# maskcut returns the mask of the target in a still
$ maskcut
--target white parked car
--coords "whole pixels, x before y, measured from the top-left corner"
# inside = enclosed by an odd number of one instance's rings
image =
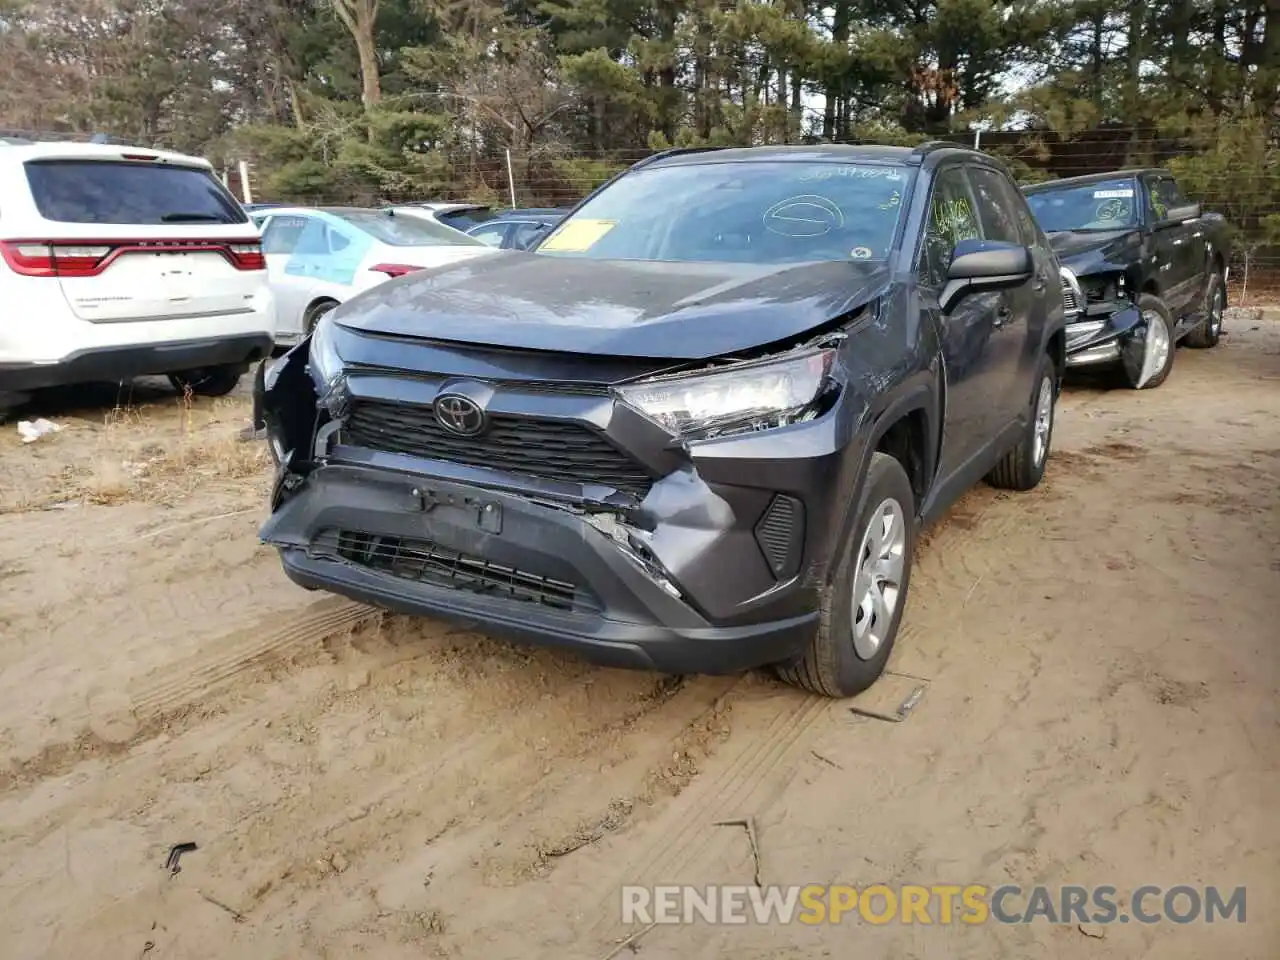
[[[487,205],[459,202],[418,202],[395,206],[398,213],[404,213],[444,225],[463,232],[469,231],[472,227],[493,219],[496,215]]]
[[[230,393],[251,363],[272,353],[275,315],[257,229],[203,159],[150,149],[77,143],[7,141],[0,143],[0,391],[0,410],[19,403],[33,389],[80,382],[125,380],[144,375],[167,374],[176,386],[209,396]]]
[[[420,269],[446,265],[495,252],[491,247],[456,230],[385,209],[281,207],[256,211],[253,218],[261,225],[263,246],[278,315],[277,341],[282,344],[294,344],[310,333],[320,316],[359,293],[385,281]]]

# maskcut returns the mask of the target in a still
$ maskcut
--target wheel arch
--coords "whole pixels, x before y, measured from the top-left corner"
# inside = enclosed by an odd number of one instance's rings
[[[850,534],[865,495],[865,483],[873,456],[878,452],[889,453],[901,462],[916,498],[913,511],[917,520],[934,480],[940,448],[943,398],[942,377],[931,370],[901,384],[886,395],[882,403],[872,404],[877,411],[864,420],[865,439],[858,447],[858,456],[850,495],[843,500],[837,534],[829,545],[834,556]],[[826,574],[828,581],[835,571],[835,563],[828,563]]]
[[[331,295],[326,294],[313,298],[306,308],[303,315],[303,337],[310,336],[315,318],[315,312],[324,305],[331,304],[335,307],[340,305],[341,301]]]
[[[1046,351],[1053,361],[1057,383],[1056,388],[1059,392],[1066,372],[1066,330],[1061,328],[1053,333],[1049,338],[1046,345]]]

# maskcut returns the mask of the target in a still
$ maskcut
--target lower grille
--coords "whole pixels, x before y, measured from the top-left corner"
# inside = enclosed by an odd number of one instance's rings
[[[448,433],[438,422],[431,407],[367,400],[355,401],[344,429],[344,442],[366,448],[452,462],[575,484],[601,484],[643,499],[653,481],[646,469],[595,431],[574,422],[492,414],[487,431],[475,437],[463,437]]]
[[[525,572],[442,548],[430,541],[347,531],[338,531],[336,554],[351,563],[408,580],[505,598],[566,611],[594,606],[585,593],[573,584]]]

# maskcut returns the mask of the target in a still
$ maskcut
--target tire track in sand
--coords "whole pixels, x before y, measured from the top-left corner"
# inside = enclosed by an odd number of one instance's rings
[[[132,692],[107,690],[90,696],[87,710],[75,720],[83,725],[72,739],[52,743],[31,757],[10,761],[8,770],[0,770],[0,795],[37,781],[62,775],[84,760],[101,755],[123,752],[155,736],[163,729],[165,718],[174,715],[212,693],[225,688],[244,673],[274,659],[281,659],[311,647],[321,647],[329,637],[353,631],[384,616],[378,609],[334,598],[326,598],[296,617],[274,616],[208,643],[201,653],[155,671],[135,686]]]
[[[624,884],[654,885],[679,881],[690,866],[703,858],[714,845],[739,841],[727,831],[712,826],[718,820],[753,815],[753,804],[770,791],[780,788],[792,772],[805,744],[839,702],[821,696],[789,693],[780,697],[785,702],[777,706],[764,734],[751,740],[716,776],[702,780],[680,795],[657,821],[651,825],[641,851],[618,871],[613,882],[604,886],[605,893],[588,905],[583,914],[598,916],[591,933],[602,936],[622,928],[615,909],[619,887]]]

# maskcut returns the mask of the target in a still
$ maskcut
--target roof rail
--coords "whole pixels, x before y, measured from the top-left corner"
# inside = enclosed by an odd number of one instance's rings
[[[720,150],[725,148],[717,146],[701,146],[697,147],[675,147],[660,151],[642,159],[632,166],[632,169],[640,168],[656,161],[674,156]]]

